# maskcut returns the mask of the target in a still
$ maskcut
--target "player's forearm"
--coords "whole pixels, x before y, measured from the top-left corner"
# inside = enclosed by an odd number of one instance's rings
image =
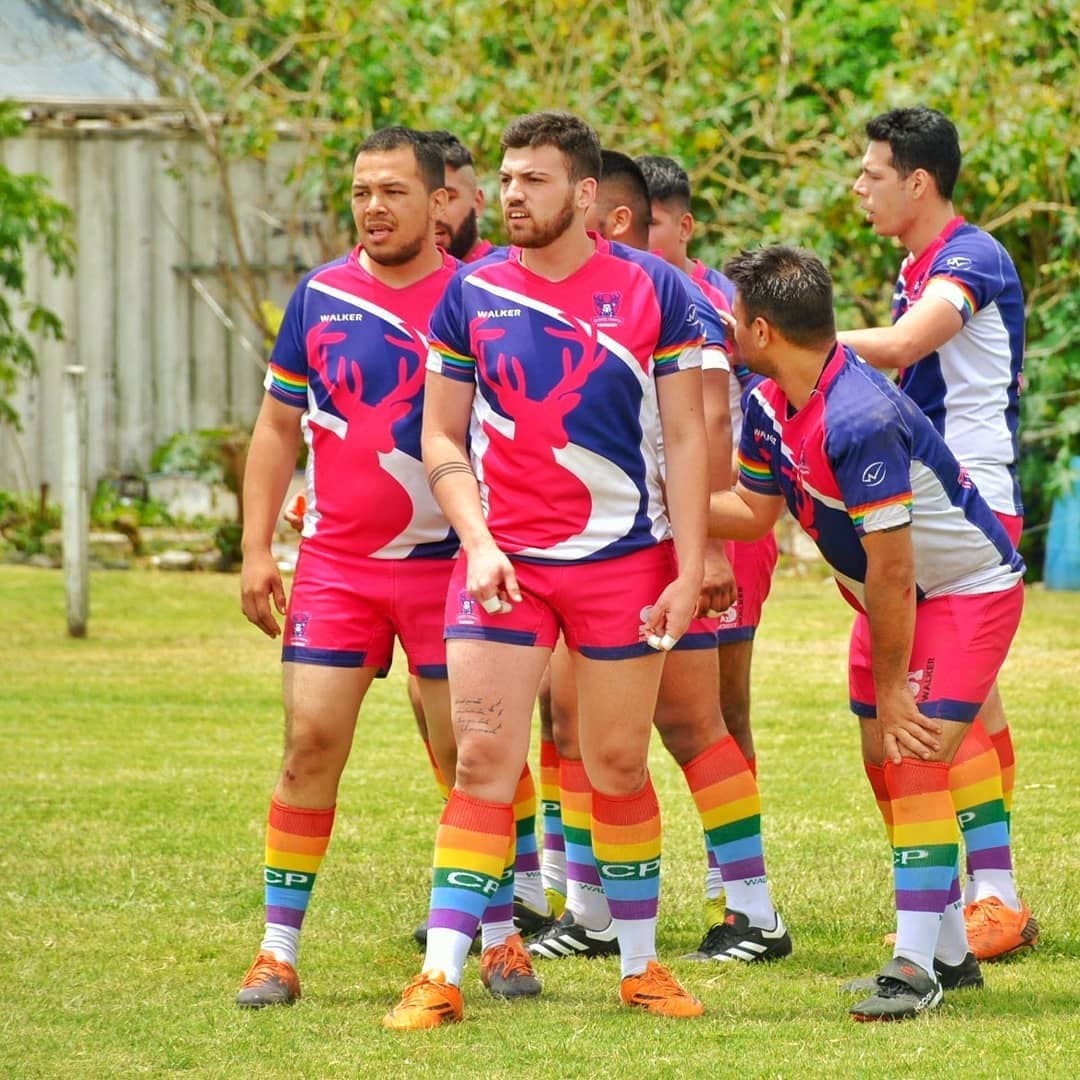
[[[242,497],[244,526],[241,544],[243,552],[269,551],[290,479],[295,472],[301,434],[298,412],[293,426],[272,422],[267,415],[265,404],[254,427],[245,465]]]
[[[699,589],[703,577],[708,511],[708,471],[704,461],[704,439],[680,439],[671,444],[665,444],[665,456],[667,465],[666,492],[668,509],[679,567],[679,577],[696,583],[695,587]]]
[[[918,361],[921,357],[913,353],[913,346],[895,326],[840,331],[837,336],[841,343],[850,347],[863,359],[872,366],[881,370],[892,370],[910,366]]]
[[[732,479],[732,433],[728,386],[729,373],[718,370],[711,370],[703,374],[704,410],[708,448],[709,482],[711,492],[730,490]]]
[[[462,442],[443,433],[425,432],[423,446],[423,456],[429,484],[436,500],[466,551],[485,541],[492,541],[485,521],[476,478],[468,455]]]
[[[912,648],[915,619],[915,585],[913,560],[877,561],[869,559],[867,568],[864,603],[869,621],[872,653],[871,671],[879,701],[894,695],[909,694],[907,678]]]
[[[742,496],[738,488],[723,492],[713,492],[710,497],[710,503],[708,519],[708,533],[710,537],[728,540],[751,541],[759,539],[768,532],[775,520],[766,522]]]

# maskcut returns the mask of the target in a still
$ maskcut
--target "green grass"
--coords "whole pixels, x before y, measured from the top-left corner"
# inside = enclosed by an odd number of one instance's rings
[[[305,998],[293,1009],[242,1013],[231,1000],[261,936],[262,835],[281,742],[277,647],[246,624],[239,611],[236,577],[132,572],[94,575],[88,639],[65,637],[62,577],[54,572],[0,566],[3,814],[0,903],[0,1074],[22,1077],[164,1074],[274,1076],[592,1077],[619,1076],[1055,1077],[1075,1075],[1080,1057],[1080,964],[1076,782],[1080,672],[1080,595],[1030,590],[1024,623],[1001,680],[1019,754],[1014,846],[1022,891],[1045,927],[1038,951],[986,968],[986,990],[952,994],[936,1014],[902,1026],[853,1024],[839,982],[874,970],[888,957],[880,938],[892,926],[890,866],[883,832],[858,760],[855,724],[846,709],[845,652],[849,613],[829,583],[781,575],[767,609],[755,660],[755,725],[765,809],[766,851],[775,897],[794,936],[795,954],[771,968],[674,966],[708,1008],[699,1023],[663,1022],[617,1007],[617,961],[546,962],[543,998],[509,1005],[488,998],[472,960],[466,978],[466,1024],[409,1038],[382,1032],[378,1020],[419,965],[410,930],[424,916],[433,828],[440,808],[405,699],[402,665],[368,697],[340,795],[337,829],[308,917],[301,959]],[[700,935],[702,840],[681,775],[656,744],[652,765],[665,813],[665,873],[659,942],[665,960],[695,946]]]

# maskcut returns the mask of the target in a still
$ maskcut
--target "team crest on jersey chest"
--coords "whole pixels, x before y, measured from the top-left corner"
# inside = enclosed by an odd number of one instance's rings
[[[623,320],[618,314],[623,295],[619,292],[599,292],[593,294],[593,298],[596,314],[590,321],[596,326],[618,326],[622,324]]]

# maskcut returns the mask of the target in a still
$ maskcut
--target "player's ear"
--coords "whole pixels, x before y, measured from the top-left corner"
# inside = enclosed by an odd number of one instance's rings
[[[474,201],[474,208],[477,215],[480,216],[483,214],[486,204],[486,196],[483,187],[478,183],[475,190]]]
[[[608,218],[608,229],[612,239],[621,240],[630,228],[632,221],[632,212],[626,205],[619,205],[612,210]]]
[[[447,208],[449,195],[448,190],[444,187],[440,187],[433,190],[430,195],[429,203],[431,215],[438,218],[444,217]]]
[[[680,242],[689,243],[693,235],[695,221],[691,213],[687,211],[680,216],[679,225],[679,236]]]
[[[597,193],[598,183],[595,177],[587,177],[577,182],[577,193],[575,202],[578,209],[586,209],[595,202]]]

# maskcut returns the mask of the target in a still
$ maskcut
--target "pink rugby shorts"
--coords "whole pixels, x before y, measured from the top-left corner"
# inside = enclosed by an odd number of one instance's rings
[[[716,641],[721,645],[753,640],[760,621],[763,605],[770,592],[772,578],[778,559],[778,550],[774,534],[771,530],[765,537],[753,542],[733,542],[731,560],[737,588],[736,602],[721,615]]]
[[[511,557],[523,599],[507,614],[490,614],[466,591],[467,565],[464,553],[457,558],[445,604],[445,635],[447,639],[472,639],[553,648],[561,629],[569,648],[591,659],[618,659],[655,654],[640,637],[643,613],[675,577],[674,545],[669,541],[610,559],[568,564],[528,562]]]
[[[1007,591],[972,595],[949,595],[927,600],[917,606],[913,646],[907,678],[920,712],[929,717],[969,723],[978,714],[1007,654],[1020,620],[1023,604],[1023,584],[1019,582]],[[849,686],[851,709],[857,716],[876,717],[876,698],[872,675],[870,630],[867,616],[858,614],[852,630],[849,654]]]
[[[339,667],[375,667],[384,671],[390,667],[395,636],[400,641],[407,657],[410,673],[427,678],[446,678],[445,645],[443,639],[443,610],[454,559],[377,559],[361,557],[335,557],[302,544],[288,605],[282,652],[283,661]]]

